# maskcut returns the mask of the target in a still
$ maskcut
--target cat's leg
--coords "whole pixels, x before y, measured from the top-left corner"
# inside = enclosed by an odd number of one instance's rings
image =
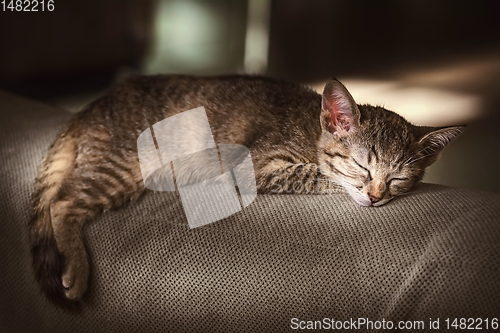
[[[70,299],[80,299],[86,290],[89,273],[89,267],[87,255],[83,241],[82,232],[85,223],[100,213],[130,201],[139,196],[144,190],[140,172],[133,174],[132,171],[119,170],[118,167],[110,168],[104,163],[97,163],[84,168],[75,169],[75,175],[67,180],[62,186],[58,195],[51,206],[51,220],[57,247],[63,259],[63,267],[61,279],[65,292],[65,296]]]
[[[61,137],[56,142],[47,155],[43,163],[37,179],[34,197],[34,215],[30,225],[30,239],[35,273],[38,281],[48,297],[56,301],[67,299],[76,300],[80,299],[86,290],[89,273],[89,265],[82,235],[84,223],[100,213],[128,202],[139,196],[144,190],[138,157],[136,151],[125,149],[113,149],[107,140],[87,142],[81,136],[78,141],[67,137]]]
[[[79,299],[86,290],[89,273],[89,264],[82,236],[82,232],[85,222],[93,218],[100,213],[121,205],[137,198],[144,190],[137,154],[133,152],[120,152],[116,151],[112,154],[107,152],[84,158],[88,163],[78,163],[73,173],[61,187],[59,193],[51,207],[52,224],[58,249],[64,259],[63,269],[61,278],[62,284],[65,289],[65,296],[70,299]]]
[[[74,199],[62,197],[51,206],[51,214],[52,226],[57,246],[62,262],[62,270],[60,280],[64,289],[64,294],[68,299],[75,300],[79,300],[87,288],[87,284],[89,273],[89,265],[86,250],[83,242],[82,233],[83,226],[86,221],[96,214],[97,207],[92,208],[81,199]]]
[[[259,193],[282,194],[330,194],[342,191],[341,187],[329,180],[321,173],[317,164],[311,163],[305,163],[301,162],[297,163],[281,159],[273,159],[260,168],[256,176]]]

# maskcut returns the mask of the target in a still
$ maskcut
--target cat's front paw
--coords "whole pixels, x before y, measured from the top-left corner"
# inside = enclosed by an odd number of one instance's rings
[[[64,271],[62,275],[62,283],[65,289],[65,295],[68,299],[73,300],[80,300],[87,289],[87,286],[89,274],[89,270],[87,258],[84,255],[79,258],[73,257],[70,261],[66,262]]]

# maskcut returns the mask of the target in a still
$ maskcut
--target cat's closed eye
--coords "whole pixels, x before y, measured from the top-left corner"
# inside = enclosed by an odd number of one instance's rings
[[[393,177],[395,178],[390,179],[387,184],[392,193],[398,194],[402,192],[405,192],[409,190],[413,184],[412,179],[407,177],[403,177],[399,178],[397,177]]]
[[[373,179],[370,171],[368,168],[363,166],[353,158],[352,160],[354,161],[356,165],[362,169],[362,170],[366,172],[366,179],[367,177],[370,182]]]
[[[392,178],[388,181],[389,185],[393,184],[397,186],[397,185],[401,185],[402,183],[410,181],[410,179],[405,177],[406,178],[399,178],[393,177],[395,178]]]

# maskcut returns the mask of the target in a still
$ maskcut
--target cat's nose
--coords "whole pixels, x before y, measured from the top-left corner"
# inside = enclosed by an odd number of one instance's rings
[[[381,197],[376,197],[371,194],[369,194],[369,198],[371,202],[371,203],[375,203],[381,200]]]
[[[381,200],[384,196],[384,195],[386,188],[386,183],[379,179],[374,179],[370,182],[369,187],[367,193],[370,200],[372,204],[373,204]]]

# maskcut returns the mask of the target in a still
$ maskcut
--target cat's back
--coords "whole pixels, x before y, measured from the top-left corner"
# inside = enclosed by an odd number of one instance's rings
[[[133,95],[137,101],[141,100],[147,102],[147,106],[168,108],[175,112],[181,107],[194,107],[203,106],[221,113],[234,113],[234,109],[239,114],[255,114],[259,112],[268,113],[278,116],[282,114],[289,117],[320,101],[320,95],[303,85],[283,80],[251,75],[203,76],[176,75],[156,75],[152,76],[132,76],[117,86],[117,93],[122,92],[129,96]]]
[[[304,126],[304,120],[317,118],[320,110],[321,100],[320,95],[308,88],[296,83],[259,76],[239,75],[217,76],[208,77],[183,75],[165,75],[143,76],[130,76],[115,86],[105,95],[91,104],[73,120],[73,127],[83,132],[90,128],[101,128],[111,133],[123,143],[135,138],[143,131],[159,121],[179,113],[202,106],[204,107],[216,141],[243,144],[248,144],[273,130],[277,136],[290,133],[291,127]]]

